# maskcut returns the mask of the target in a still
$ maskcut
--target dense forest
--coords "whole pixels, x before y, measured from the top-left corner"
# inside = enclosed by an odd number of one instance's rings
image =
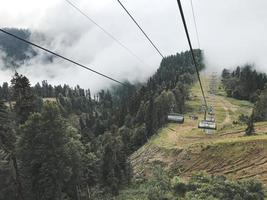
[[[248,100],[252,102],[256,102],[258,97],[260,93],[264,88],[267,82],[267,77],[265,73],[260,73],[253,69],[253,66],[247,64],[241,67],[237,67],[236,69],[232,71],[225,68],[222,72],[222,83],[224,87],[227,94],[227,96],[243,100]]]
[[[185,102],[188,96],[188,88],[195,80],[195,73],[190,52],[184,52],[163,59],[157,72],[144,84],[133,85],[128,82],[126,86],[115,86],[108,90],[103,90],[92,96],[89,90],[85,90],[79,87],[72,88],[67,85],[59,86],[52,86],[45,81],[32,87],[27,77],[16,73],[11,81],[11,85],[4,83],[0,89],[0,121],[1,163],[0,168],[1,184],[0,199],[104,199],[117,194],[120,187],[130,182],[131,176],[131,167],[127,159],[130,154],[144,144],[158,129],[166,124],[167,114],[171,111],[182,113],[185,111]],[[200,69],[204,68],[201,51],[196,49],[195,53]]]
[[[254,107],[251,116],[247,116],[241,115],[240,120],[241,122],[245,122],[249,125],[247,129],[252,129],[248,132],[254,132],[253,122],[258,121],[263,121],[267,120],[267,74],[258,72],[250,65],[246,65],[242,67],[238,67],[232,71],[225,69],[222,72],[222,84],[226,92],[227,96],[232,97],[238,99],[251,101],[254,105]]]

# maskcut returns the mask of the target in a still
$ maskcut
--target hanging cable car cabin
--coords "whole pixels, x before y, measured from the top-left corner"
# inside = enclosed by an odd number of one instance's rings
[[[207,109],[206,107],[205,111],[204,120],[200,121],[198,125],[198,128],[200,128],[204,130],[216,130],[217,128],[217,127],[214,116],[213,108],[212,106]],[[209,117],[207,117],[207,112],[208,110]]]
[[[167,117],[168,121],[178,123],[182,123],[180,124],[184,123],[184,116],[182,114],[174,113],[169,113]]]
[[[207,117],[206,121],[213,122],[215,122],[215,118],[212,116],[208,117]]]
[[[216,130],[217,128],[216,124],[214,120],[209,121],[207,120],[202,120],[200,123],[199,121],[198,128],[205,129]]]
[[[208,109],[208,114],[210,115],[214,115],[214,110],[212,106],[211,105]]]

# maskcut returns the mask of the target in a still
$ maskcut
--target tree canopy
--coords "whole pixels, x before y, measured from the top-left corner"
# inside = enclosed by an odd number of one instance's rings
[[[257,101],[257,97],[264,88],[266,83],[267,83],[267,78],[266,74],[258,72],[254,69],[252,65],[247,64],[241,67],[237,67],[235,70],[231,71],[225,68],[222,72],[222,82],[226,92],[229,97],[231,97],[243,100],[248,100],[252,102],[256,102]]]

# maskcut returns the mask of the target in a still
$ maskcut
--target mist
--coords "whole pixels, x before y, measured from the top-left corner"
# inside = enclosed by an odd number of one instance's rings
[[[15,0],[6,1],[0,0],[1,4],[0,13],[0,27],[28,28],[34,33],[30,40],[91,68],[121,81],[127,80],[131,82],[144,81],[156,71],[160,64],[161,58],[144,37],[115,0],[103,0],[99,1],[87,0],[71,0],[93,19],[112,34],[137,55],[144,62],[141,62],[130,54],[69,5],[63,0],[53,0],[41,1],[27,0],[23,1]],[[230,68],[247,63],[253,63],[258,70],[267,72],[266,60],[267,40],[266,32],[267,24],[267,2],[263,0],[228,0],[224,1],[214,0],[193,0],[200,41],[200,47],[204,52],[207,71],[215,71],[220,72],[224,68]],[[165,56],[188,50],[188,46],[177,5],[176,0],[137,0],[133,1],[127,0],[121,0]],[[78,84],[85,88],[89,88],[94,91],[111,86],[112,82],[91,72],[57,58],[53,59],[52,63],[43,62],[46,53],[39,51],[39,55],[26,62],[17,71],[27,76],[32,84],[46,80],[52,84],[62,84],[66,83],[74,86]],[[198,48],[190,4],[190,1],[182,0],[183,5],[194,49]],[[13,72],[6,70],[1,70],[0,81],[10,81]],[[46,36],[40,39],[40,34]],[[3,66],[2,60],[0,66]]]

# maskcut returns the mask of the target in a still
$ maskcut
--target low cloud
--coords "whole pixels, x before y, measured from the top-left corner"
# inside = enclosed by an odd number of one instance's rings
[[[113,77],[118,80],[143,81],[157,70],[159,66],[161,58],[114,0],[93,1],[83,0],[71,0],[97,22],[111,33],[140,57],[145,62],[142,63],[111,39],[79,13],[62,0],[55,0],[41,1],[27,0],[13,9],[9,9],[12,3],[19,2],[16,0],[3,3],[0,9],[0,26],[7,27],[29,28],[33,33],[31,40],[93,69]],[[203,1],[195,0],[194,4],[201,46],[204,51],[205,61],[209,71],[220,71],[226,67],[234,67],[248,62],[255,63],[256,67],[262,71],[267,71],[267,58],[264,54],[267,50],[267,39],[265,35],[267,24],[266,1],[258,0],[253,1],[245,0],[226,1],[210,0]],[[133,14],[164,55],[168,55],[187,50],[188,46],[176,2],[172,0],[163,1],[159,0],[150,1],[146,0],[138,0],[134,1],[124,0],[125,5]],[[29,77],[32,83],[48,80],[51,84],[62,84],[67,83],[73,86],[77,84],[86,88],[90,88],[94,91],[110,86],[113,82],[55,57],[52,63],[43,62],[48,55],[40,50],[39,55],[23,64],[18,71]],[[182,1],[193,45],[197,49],[196,38],[190,5],[189,1]],[[0,72],[0,80],[5,81],[10,80],[12,72],[6,70]],[[27,9],[23,9],[27,4]]]

